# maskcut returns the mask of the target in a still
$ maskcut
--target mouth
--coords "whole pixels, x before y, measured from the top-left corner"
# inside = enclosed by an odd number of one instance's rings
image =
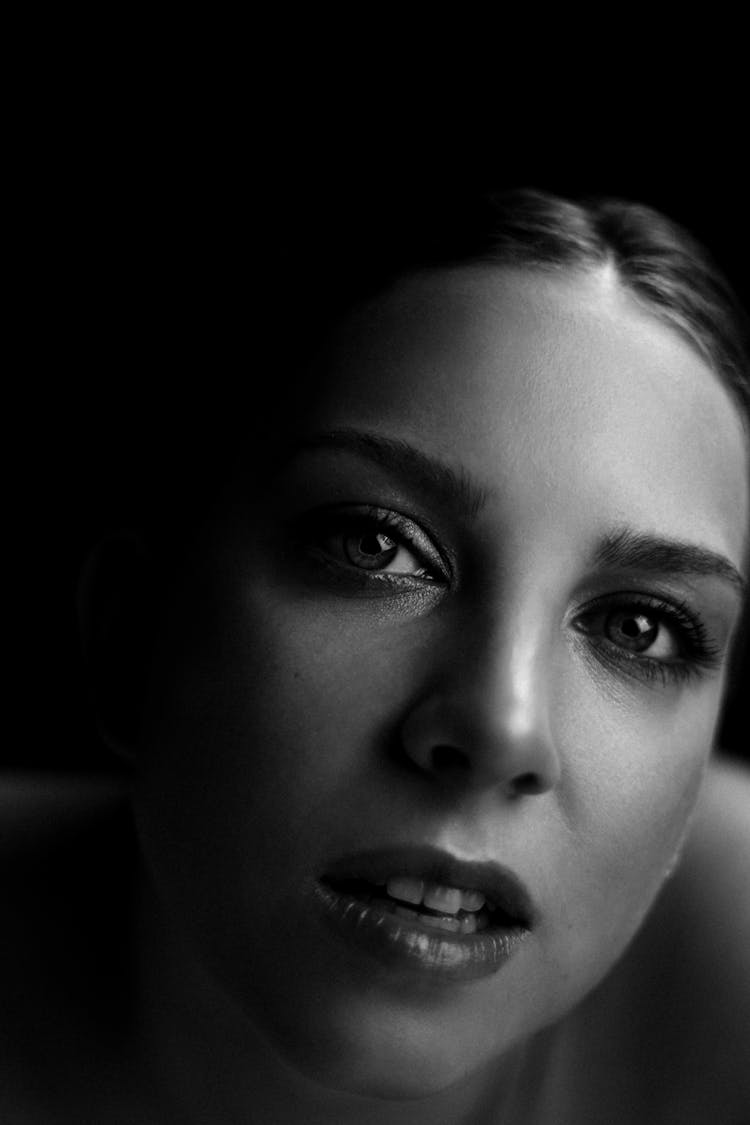
[[[390,965],[417,972],[435,980],[470,980],[496,972],[513,954],[535,925],[535,912],[527,890],[513,872],[492,863],[473,863],[460,860],[438,849],[423,847],[365,853],[336,862],[317,883],[317,895],[327,921],[352,945]]]

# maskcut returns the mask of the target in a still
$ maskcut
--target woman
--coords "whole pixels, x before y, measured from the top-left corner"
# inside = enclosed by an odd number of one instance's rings
[[[748,369],[730,291],[688,236],[648,209],[616,202],[574,204],[531,191],[499,196],[460,232],[394,264],[386,253],[320,295],[303,285],[294,309],[308,305],[294,390],[287,370],[280,410],[255,429],[235,412],[228,456],[190,522],[109,540],[89,567],[81,601],[106,735],[132,765],[132,804],[140,861],[136,882],[133,985],[103,1043],[101,1013],[80,1016],[63,1078],[40,1062],[34,1090],[28,1061],[13,1065],[8,1103],[28,1120],[78,1120],[351,1123],[737,1122],[750,1106],[747,1072],[750,910],[746,889],[750,789],[745,772],[711,757],[745,598],[748,549]],[[70,1017],[49,1005],[56,1038]]]

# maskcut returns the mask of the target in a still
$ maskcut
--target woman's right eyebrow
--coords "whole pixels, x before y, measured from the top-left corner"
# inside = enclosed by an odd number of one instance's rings
[[[466,471],[425,452],[406,440],[369,431],[347,428],[319,432],[304,438],[296,445],[293,453],[321,449],[349,452],[364,457],[380,466],[396,477],[408,481],[433,497],[438,503],[451,507],[472,518],[478,514],[488,498],[488,490]]]

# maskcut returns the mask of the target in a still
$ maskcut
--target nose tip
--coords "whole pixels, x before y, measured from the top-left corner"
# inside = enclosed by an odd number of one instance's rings
[[[556,788],[560,779],[560,763],[543,709],[540,705],[523,723],[513,708],[495,707],[490,713],[477,701],[449,699],[437,693],[420,701],[409,713],[402,727],[402,744],[405,754],[421,772],[446,785],[468,788],[494,787],[509,797],[539,795]]]

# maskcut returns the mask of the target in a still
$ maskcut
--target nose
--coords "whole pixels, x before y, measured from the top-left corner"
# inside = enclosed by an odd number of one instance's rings
[[[552,729],[549,702],[553,661],[542,636],[520,635],[503,640],[484,634],[438,658],[438,666],[426,691],[414,700],[401,726],[401,746],[413,765],[437,782],[468,788],[494,788],[511,798],[545,793],[556,788],[561,778],[561,764]]]

